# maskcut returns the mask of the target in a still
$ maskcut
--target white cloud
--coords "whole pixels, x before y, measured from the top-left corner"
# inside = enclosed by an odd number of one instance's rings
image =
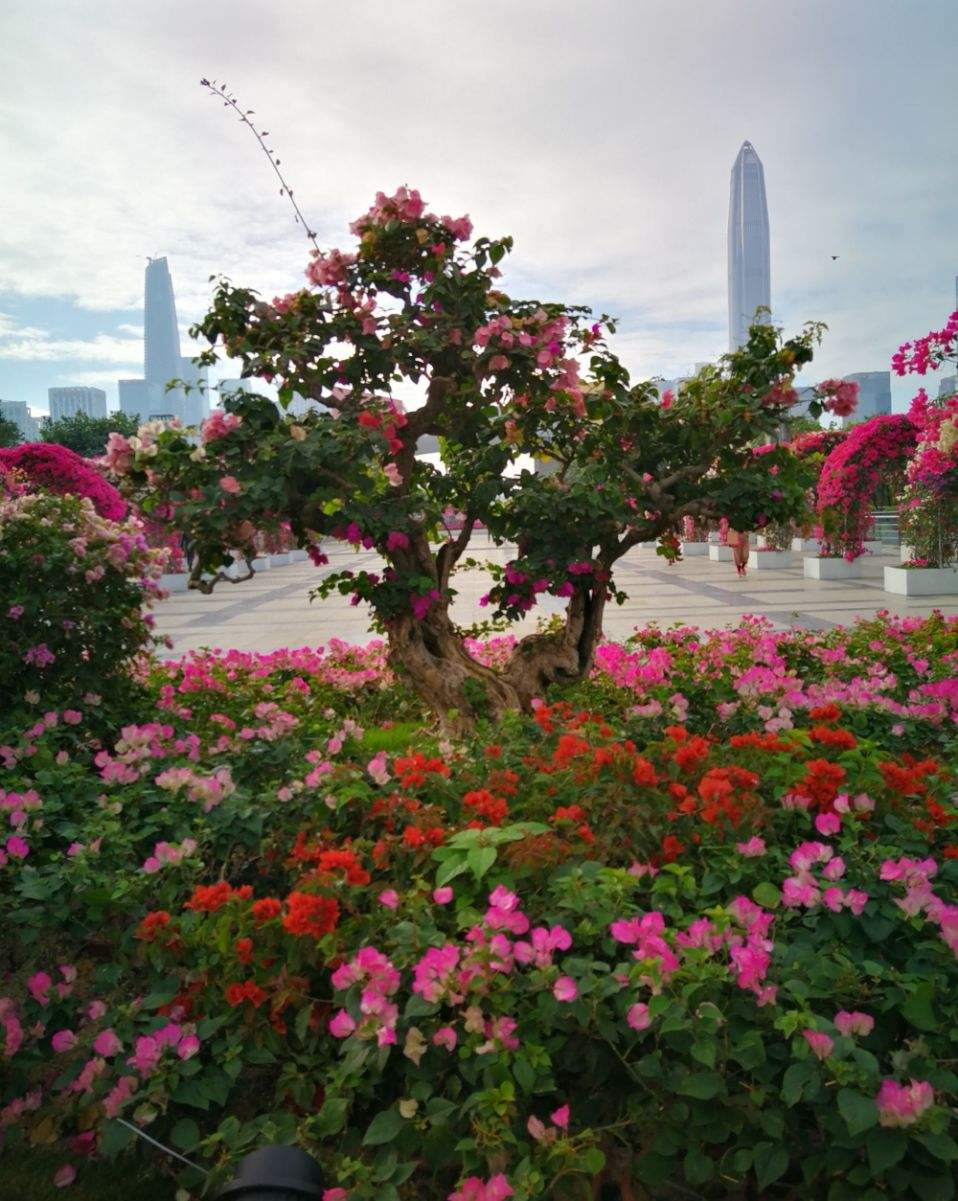
[[[725,226],[729,169],[742,139],[752,139],[765,162],[773,242],[773,301],[776,315],[792,329],[810,317],[827,320],[832,328],[815,369],[823,375],[884,367],[898,342],[937,324],[950,301],[950,270],[942,250],[952,235],[953,158],[941,152],[951,137],[953,50],[946,40],[915,39],[915,13],[891,0],[850,0],[829,7],[774,0],[678,5],[672,0],[549,0],[365,1],[360,5],[276,4],[265,22],[254,0],[235,0],[225,22],[222,7],[167,0],[161,6],[102,0],[93,24],[82,6],[51,0],[48,19],[38,25],[33,0],[6,0],[0,66],[9,96],[30,98],[0,106],[4,161],[18,163],[17,187],[6,187],[0,237],[0,288],[25,297],[58,296],[93,311],[141,307],[145,256],[169,255],[183,325],[201,315],[210,295],[209,275],[222,272],[271,296],[300,285],[308,248],[249,133],[196,86],[201,74],[225,76],[265,127],[322,242],[345,242],[347,222],[367,206],[374,191],[406,181],[421,188],[438,212],[471,212],[479,233],[516,235],[506,281],[516,292],[585,303],[625,315],[618,344],[636,373],[673,375],[725,350]],[[45,344],[48,357],[131,364],[143,358],[139,340],[46,338],[20,331],[19,354]],[[954,0],[925,0],[925,24],[948,16]],[[140,339],[139,327],[124,323],[115,333]],[[836,66],[835,46],[856,47]],[[76,89],[77,61],[85,63],[84,87]]]
[[[0,338],[0,360],[16,360],[30,362],[65,360],[80,362],[98,362],[120,364],[142,363],[143,355],[142,342],[121,339],[102,334],[88,340],[51,337],[41,330],[19,329],[11,336]]]

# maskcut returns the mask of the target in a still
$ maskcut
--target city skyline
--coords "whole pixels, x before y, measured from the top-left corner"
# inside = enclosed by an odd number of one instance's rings
[[[438,211],[469,211],[479,234],[515,236],[503,283],[512,294],[583,303],[621,318],[614,346],[636,378],[676,377],[728,347],[726,236],[729,166],[744,138],[760,149],[773,204],[774,318],[790,332],[819,319],[830,328],[807,382],[886,367],[899,343],[939,323],[950,310],[958,252],[950,212],[957,167],[948,154],[950,58],[938,41],[914,36],[950,13],[944,0],[922,0],[908,8],[883,0],[793,6],[779,0],[731,0],[721,7],[599,0],[588,10],[564,0],[515,8],[497,0],[441,8],[430,0],[397,9],[380,1],[321,14],[280,7],[264,30],[251,3],[238,0],[228,24],[177,0],[162,8],[103,0],[95,27],[67,5],[58,3],[56,44],[44,37],[26,0],[10,0],[3,10],[0,66],[16,105],[0,111],[5,161],[17,164],[17,186],[5,191],[5,220],[0,232],[0,396],[24,400],[41,414],[51,385],[99,386],[116,406],[116,379],[142,376],[142,268],[146,254],[166,255],[174,273],[182,350],[192,352],[184,331],[206,311],[212,275],[222,273],[271,297],[301,285],[309,248],[248,134],[200,92],[202,75],[225,79],[264,123],[321,245],[349,247],[348,224],[381,188],[415,185]],[[73,87],[59,48],[69,44],[89,65],[82,92]],[[335,46],[318,81],[311,45]],[[893,404],[901,409],[914,390],[910,382],[893,380]],[[430,54],[442,29],[442,45],[472,47],[469,56]],[[857,53],[833,71],[834,46],[851,44]],[[787,74],[769,46],[789,45]],[[509,39],[494,35],[497,15],[509,23]]]

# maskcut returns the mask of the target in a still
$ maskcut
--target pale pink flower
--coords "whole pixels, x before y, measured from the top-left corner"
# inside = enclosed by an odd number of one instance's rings
[[[450,1026],[440,1027],[433,1035],[432,1040],[433,1044],[442,1047],[448,1051],[454,1050],[457,1044],[457,1032]]]
[[[804,1029],[802,1034],[815,1056],[820,1060],[824,1060],[831,1054],[834,1044],[832,1038],[826,1034],[809,1029]]]
[[[229,494],[237,495],[242,491],[242,487],[238,480],[233,475],[226,475],[220,478],[219,483],[221,490]]]
[[[875,1100],[879,1111],[879,1120],[882,1125],[888,1127],[905,1127],[916,1123],[921,1115],[934,1104],[934,1091],[930,1083],[921,1081],[911,1080],[908,1085],[901,1085],[890,1079],[884,1079]]]
[[[871,1033],[875,1024],[874,1017],[859,1011],[843,1011],[838,1012],[833,1019],[836,1027],[843,1036],[849,1036],[855,1034],[865,1037]]]
[[[759,836],[753,836],[749,840],[736,844],[736,848],[739,853],[745,857],[758,857],[766,853],[766,845],[764,839]]]
[[[815,827],[818,833],[824,836],[828,836],[839,832],[841,828],[841,820],[837,813],[821,813],[815,819]]]
[[[177,1055],[182,1060],[187,1060],[197,1053],[200,1047],[200,1040],[194,1035],[186,1035],[181,1039],[177,1048]]]
[[[55,1187],[63,1189],[70,1186],[74,1181],[76,1177],[76,1170],[72,1164],[64,1164],[59,1167],[54,1175],[53,1180]]]

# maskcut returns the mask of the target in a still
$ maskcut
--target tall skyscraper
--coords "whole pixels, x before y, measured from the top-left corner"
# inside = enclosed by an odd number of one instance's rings
[[[749,326],[757,320],[770,321],[768,312],[756,317],[756,308],[771,306],[770,271],[770,236],[763,166],[753,146],[745,140],[732,167],[728,227],[728,289],[730,350],[735,350],[747,341]]]
[[[855,412],[841,420],[843,429],[876,416],[891,413],[891,391],[889,371],[855,373],[842,377],[848,382],[853,382],[859,384],[859,400]]]
[[[63,417],[70,417],[82,412],[91,417],[103,417],[107,416],[106,394],[102,389],[82,386],[49,387],[48,394],[51,421],[55,421]]]
[[[127,414],[139,416],[141,420],[176,417],[188,425],[197,425],[208,415],[207,368],[196,368],[190,358],[182,356],[172,280],[167,258],[149,259],[145,274],[144,337],[144,379],[119,381],[120,409]],[[189,386],[166,389],[174,378]]]

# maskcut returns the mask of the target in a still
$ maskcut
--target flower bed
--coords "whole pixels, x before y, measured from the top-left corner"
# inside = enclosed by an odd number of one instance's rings
[[[641,630],[628,645],[603,644],[590,679],[457,746],[438,742],[416,702],[387,671],[382,644],[257,655],[221,651],[155,667],[147,683],[154,702],[101,744],[93,701],[30,715],[0,734],[0,804],[10,817],[0,868],[0,908],[8,934],[0,1028],[5,1057],[0,1116],[11,1155],[24,1140],[60,1147],[62,1182],[89,1157],[125,1154],[134,1135],[115,1119],[130,1120],[224,1178],[239,1155],[266,1142],[296,1139],[324,1163],[332,1200],[583,1197],[603,1179],[611,1196],[844,1198],[951,1197],[958,1146],[954,1140],[958,840],[953,799],[958,699],[958,621],[883,617],[843,631],[782,633],[753,618],[734,631]],[[491,663],[512,649],[503,638],[470,649]],[[199,1177],[185,1168],[179,1184],[197,1196]]]

